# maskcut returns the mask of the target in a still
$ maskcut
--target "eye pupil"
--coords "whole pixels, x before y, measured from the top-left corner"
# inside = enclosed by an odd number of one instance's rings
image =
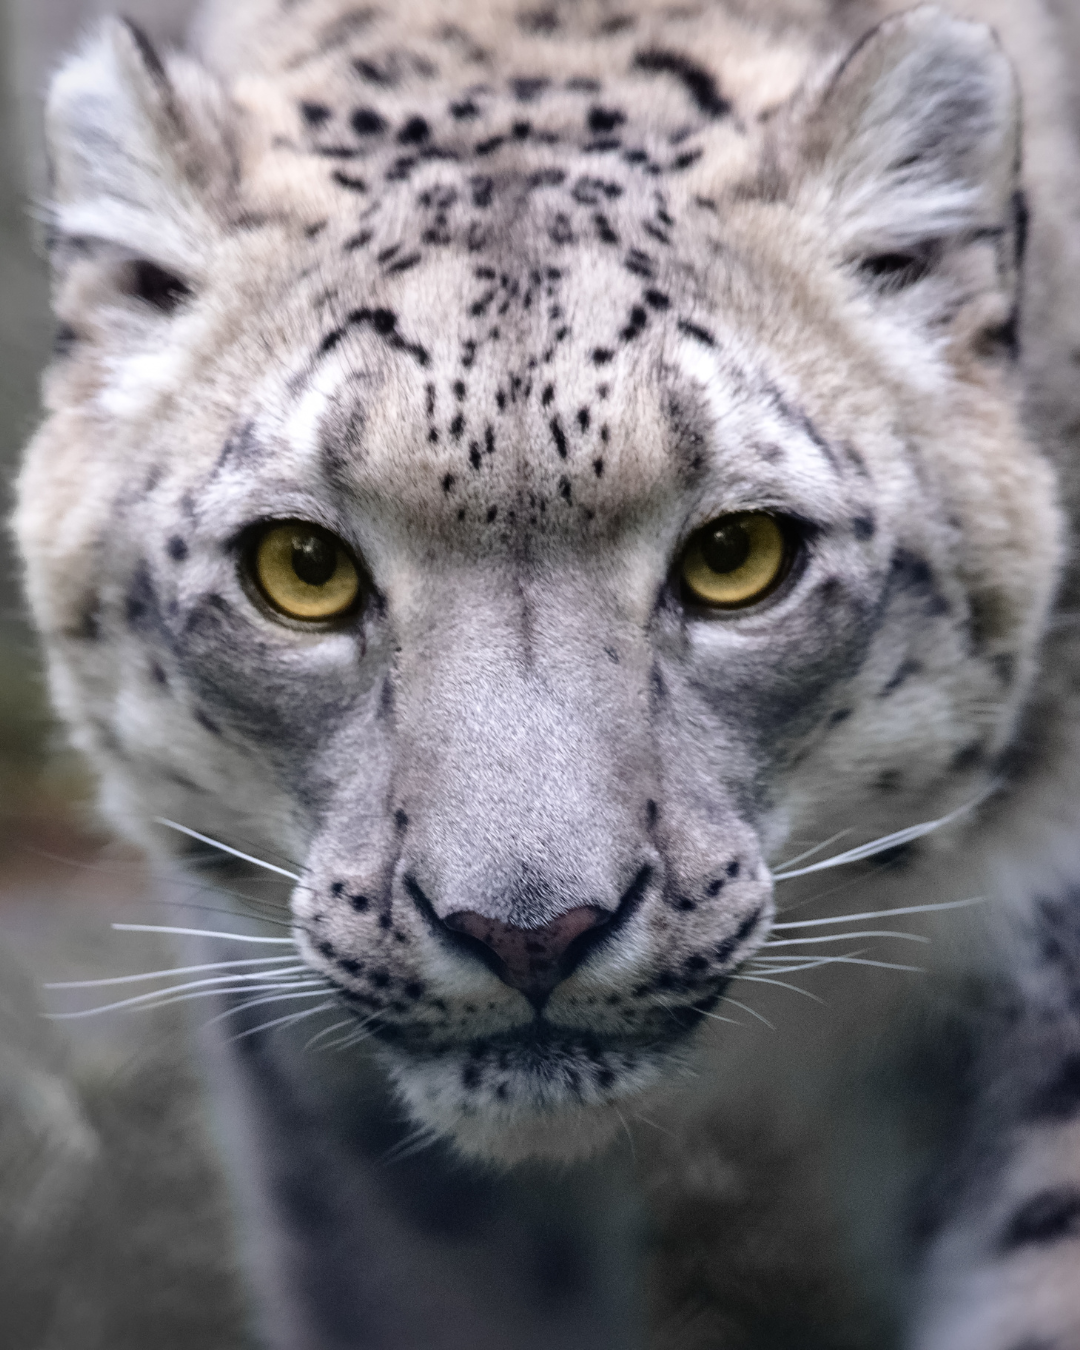
[[[314,534],[295,536],[292,542],[291,559],[292,567],[297,577],[308,586],[324,587],[334,575],[338,565],[337,550],[329,540]]]
[[[747,531],[740,522],[723,522],[703,537],[701,543],[701,557],[711,571],[721,575],[735,572],[746,563],[752,548],[752,541]]]

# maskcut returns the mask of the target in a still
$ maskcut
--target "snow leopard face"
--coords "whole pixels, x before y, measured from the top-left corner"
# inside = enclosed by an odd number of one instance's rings
[[[724,93],[751,35],[714,16],[687,47],[664,33],[596,36],[583,12],[565,47],[516,32],[505,73],[476,78],[456,34],[403,48],[389,18],[230,82],[179,60],[163,70],[126,27],[112,26],[58,77],[52,103],[62,356],[50,379],[50,413],[23,478],[19,527],[59,703],[102,773],[106,804],[125,830],[162,848],[155,817],[295,861],[292,907],[299,949],[379,1039],[415,1118],[489,1158],[586,1148],[617,1119],[617,1103],[676,1069],[773,919],[772,865],[790,838],[817,840],[840,828],[879,833],[957,806],[990,782],[1008,745],[1057,569],[1057,517],[1049,471],[1017,430],[1010,365],[1022,229],[1012,77],[985,30],[923,11],[885,25],[846,59],[820,68],[792,47],[741,101]]]

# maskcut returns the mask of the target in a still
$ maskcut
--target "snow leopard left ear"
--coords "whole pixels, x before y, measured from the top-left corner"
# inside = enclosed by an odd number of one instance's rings
[[[47,103],[46,129],[51,171],[51,221],[54,259],[61,273],[73,258],[103,251],[146,263],[139,275],[163,303],[201,269],[215,230],[216,206],[227,192],[230,160],[225,130],[229,121],[222,91],[205,69],[179,57],[164,64],[142,32],[128,22],[110,19],[61,67],[52,80]]]
[[[1020,148],[1019,94],[1012,68],[991,29],[982,24],[957,19],[934,7],[924,6],[889,19],[870,33],[839,65],[800,117],[797,175],[802,202],[825,215],[832,236],[853,262],[901,285],[921,278],[944,249],[979,238],[1003,240],[1002,259],[1006,272],[1014,271],[1022,230],[1018,183]]]

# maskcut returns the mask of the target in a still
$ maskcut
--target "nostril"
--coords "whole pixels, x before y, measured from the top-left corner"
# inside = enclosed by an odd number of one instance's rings
[[[445,927],[461,937],[510,986],[520,990],[535,1003],[544,1000],[558,982],[567,976],[588,950],[587,944],[580,944],[571,952],[580,937],[612,919],[611,912],[596,906],[581,906],[562,914],[543,926],[535,928],[520,928],[472,911],[460,911],[444,918]]]

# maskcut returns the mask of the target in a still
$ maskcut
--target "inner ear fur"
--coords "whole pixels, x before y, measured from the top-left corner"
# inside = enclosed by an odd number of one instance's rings
[[[797,163],[793,167],[803,204],[825,213],[831,232],[849,252],[883,256],[908,252],[927,260],[935,247],[982,233],[1014,230],[1020,158],[1020,105],[1016,77],[992,30],[983,24],[957,19],[930,5],[890,18],[869,33],[834,69],[823,86],[803,99],[794,133]]]

